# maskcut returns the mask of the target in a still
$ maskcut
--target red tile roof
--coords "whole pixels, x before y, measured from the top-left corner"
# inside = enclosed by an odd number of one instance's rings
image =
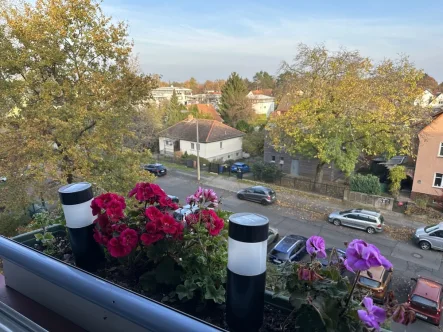
[[[255,95],[261,95],[274,96],[272,95],[273,91],[272,89],[271,89],[264,89],[260,90],[256,90],[250,91]]]
[[[189,109],[195,106],[196,106],[200,114],[205,114],[211,116],[212,119],[221,122],[223,122],[223,120],[219,114],[216,110],[213,105],[209,104],[192,104],[194,105],[189,105],[188,108]]]
[[[225,140],[237,137],[241,137],[245,135],[243,132],[215,120],[201,119],[198,120],[199,130],[199,142],[206,143]],[[186,141],[196,142],[196,120],[191,115],[186,119],[160,132],[158,136],[173,139],[187,140]]]

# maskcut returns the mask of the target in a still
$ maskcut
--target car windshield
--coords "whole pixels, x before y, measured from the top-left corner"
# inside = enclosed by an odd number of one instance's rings
[[[351,210],[347,210],[339,212],[340,215],[347,214],[347,213],[351,213],[353,211]]]
[[[377,281],[367,278],[363,276],[361,276],[359,280],[360,283],[368,287],[372,288],[376,288],[380,287],[381,283]]]
[[[413,295],[411,298],[411,303],[418,306],[423,307],[426,309],[436,311],[438,308],[438,303],[434,301],[427,299],[418,295]]]
[[[269,192],[270,195],[275,195],[275,191],[271,190]]]
[[[424,231],[427,233],[429,233],[435,230],[439,229],[439,225],[431,225],[433,226],[428,226],[424,228]]]

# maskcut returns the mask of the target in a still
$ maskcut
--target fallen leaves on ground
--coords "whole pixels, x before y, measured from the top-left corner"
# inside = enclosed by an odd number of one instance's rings
[[[402,227],[385,225],[384,228],[384,232],[390,236],[392,238],[396,240],[403,241],[407,241],[411,239],[415,231],[414,229],[407,227]]]

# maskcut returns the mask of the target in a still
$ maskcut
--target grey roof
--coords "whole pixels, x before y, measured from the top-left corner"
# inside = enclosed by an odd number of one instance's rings
[[[199,142],[206,143],[220,141],[243,136],[246,135],[242,132],[218,121],[205,119],[198,119],[199,135]],[[197,122],[196,119],[186,119],[160,132],[158,136],[173,139],[187,140],[186,141],[196,142],[196,126]]]

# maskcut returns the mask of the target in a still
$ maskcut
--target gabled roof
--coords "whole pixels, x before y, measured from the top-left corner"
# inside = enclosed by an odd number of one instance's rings
[[[225,140],[246,135],[242,132],[215,120],[200,119],[198,120],[199,138],[199,142],[203,143],[207,143]],[[197,141],[196,130],[197,120],[190,116],[189,118],[178,123],[160,132],[158,136],[173,139],[177,139],[195,142]]]
[[[251,90],[252,94],[257,95],[262,95],[273,96],[273,90],[271,89],[263,89],[259,90]]]
[[[198,110],[200,114],[205,114],[211,116],[213,120],[220,121],[218,122],[223,122],[223,120],[212,104],[193,104],[188,106],[188,110],[195,106]]]

